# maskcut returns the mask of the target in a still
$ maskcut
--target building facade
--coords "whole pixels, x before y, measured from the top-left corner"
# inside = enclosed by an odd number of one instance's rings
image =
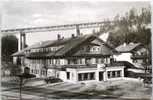
[[[121,45],[116,48],[117,52],[118,50],[118,54],[117,54],[113,57],[118,61],[127,61],[133,64],[138,68],[144,68],[144,67],[143,65],[148,62],[149,62],[149,56],[147,56],[149,51],[141,44],[139,43],[131,43],[127,44],[125,43]]]
[[[31,46],[24,49],[23,50],[13,54],[14,59],[21,59],[21,65],[24,67],[29,67],[31,73],[36,75],[38,77],[47,77],[51,76],[60,78],[64,81],[69,81],[73,82],[82,81],[88,81],[92,80],[99,81],[104,81],[122,78],[124,77],[124,66],[115,66],[111,65],[111,60],[113,56],[113,52],[116,51],[95,35],[88,35],[74,36],[73,34],[71,38],[61,38],[59,34],[57,40],[45,41]]]

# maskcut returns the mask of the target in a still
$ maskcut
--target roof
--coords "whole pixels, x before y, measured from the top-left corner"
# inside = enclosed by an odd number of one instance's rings
[[[99,38],[95,35],[89,34],[91,35],[85,35],[77,37],[69,38],[62,39],[58,40],[46,41],[39,43],[36,44],[26,48],[19,52],[13,54],[13,56],[26,55],[24,56],[29,57],[52,57],[63,56],[68,55],[75,54],[77,50],[81,44],[88,43],[96,39],[97,38]],[[37,53],[38,52],[34,53],[30,53],[25,55],[25,54],[24,53],[25,50],[29,50],[33,48],[42,48],[55,46],[59,46],[62,45],[62,47],[58,50],[54,52],[47,52],[39,53],[41,52]],[[108,49],[107,47],[103,47],[104,49],[102,53],[102,55],[110,55],[112,52],[110,48]],[[77,56],[80,55],[79,53]]]
[[[113,50],[112,49],[107,47],[106,45],[102,45],[102,49],[99,54],[99,52],[88,52],[82,51],[84,52],[78,52],[73,55],[78,56],[94,56],[92,57],[96,56],[96,57],[100,56],[98,57],[103,56],[112,55],[113,54]]]
[[[13,53],[12,56],[24,56],[26,54],[24,53],[26,50],[35,49],[33,48],[38,48],[43,45],[47,45],[49,43],[53,41],[41,41],[43,42],[39,42],[33,45],[29,46],[28,47],[23,49],[20,51]]]
[[[123,44],[117,47],[116,48],[117,51],[121,53],[126,52],[132,52],[133,50],[141,45],[140,43],[130,43],[128,44]]]

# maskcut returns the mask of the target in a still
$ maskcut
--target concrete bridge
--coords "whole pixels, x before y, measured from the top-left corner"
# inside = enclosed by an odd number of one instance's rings
[[[103,26],[108,24],[112,24],[115,22],[111,21],[104,21],[100,22],[94,22],[86,23],[72,24],[60,25],[56,26],[52,26],[36,27],[25,28],[11,29],[1,30],[1,33],[6,33],[4,34],[9,33],[16,33],[20,34],[20,42],[19,40],[20,49],[21,51],[24,47],[25,49],[26,43],[26,35],[27,33],[38,32],[43,32],[52,31],[67,30],[76,29],[77,36],[78,35],[80,35],[80,29],[89,28],[103,27]]]

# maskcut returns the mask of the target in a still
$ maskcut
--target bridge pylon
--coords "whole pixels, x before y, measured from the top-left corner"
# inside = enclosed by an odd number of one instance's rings
[[[20,41],[19,46],[20,44],[20,50],[24,49],[26,46],[26,36],[25,32],[21,31],[20,32]]]

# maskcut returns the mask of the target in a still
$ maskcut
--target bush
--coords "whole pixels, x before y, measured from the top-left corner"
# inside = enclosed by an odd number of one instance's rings
[[[10,63],[2,63],[3,68],[2,66],[3,71],[7,71],[5,70],[10,71],[10,75],[13,76],[15,76],[19,74],[20,72],[21,74],[21,66],[18,66],[14,64]]]
[[[50,77],[48,77],[43,80],[47,83],[52,83],[63,82],[60,78]]]

